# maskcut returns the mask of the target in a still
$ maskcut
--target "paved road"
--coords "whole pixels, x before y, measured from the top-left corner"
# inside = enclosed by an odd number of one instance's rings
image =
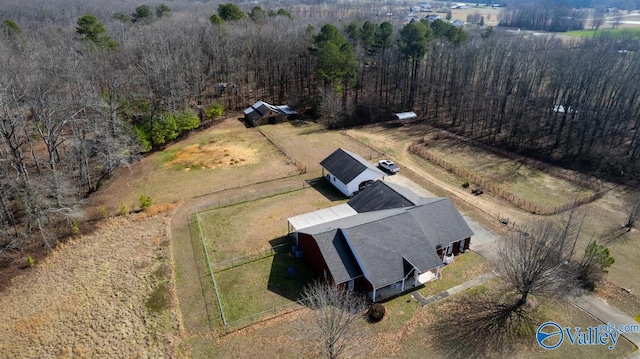
[[[620,310],[610,305],[595,295],[589,294],[578,296],[567,296],[567,299],[572,303],[601,321],[606,324],[613,324],[617,326],[622,325],[632,325],[630,324],[640,325],[634,319],[620,311]],[[640,348],[640,332],[635,332],[633,333],[622,333],[620,334],[633,343],[636,347]],[[635,358],[640,358],[640,351],[637,350],[626,358]]]

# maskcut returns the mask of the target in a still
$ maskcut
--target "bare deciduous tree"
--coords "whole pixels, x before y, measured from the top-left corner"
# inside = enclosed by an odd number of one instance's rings
[[[513,230],[506,238],[500,252],[498,267],[503,277],[520,296],[517,306],[525,305],[530,294],[552,294],[561,286],[567,283],[566,279],[572,277],[569,263],[571,259],[579,231],[574,231],[575,223],[572,215],[563,227],[549,221],[533,223]]]
[[[627,221],[625,225],[626,228],[628,232],[636,225],[636,223],[640,217],[640,195],[636,195],[634,200],[630,202],[628,210],[628,214]]]
[[[623,20],[623,15],[619,10],[615,10],[612,17],[611,24],[612,28],[614,28],[614,29],[619,27]]]
[[[597,30],[604,24],[605,20],[606,9],[604,9],[599,7],[595,9],[594,9],[593,13],[592,24],[592,29]]]
[[[312,324],[305,331],[309,340],[315,344],[320,352],[325,356],[332,359],[339,357],[355,344],[362,335],[362,329],[357,326],[357,322],[362,320],[362,312],[365,307],[365,299],[352,292],[343,290],[323,281],[317,281],[303,288],[303,296],[307,305],[313,312]]]
[[[468,291],[455,296],[439,304],[438,318],[429,328],[429,333],[433,335],[444,358],[510,357],[514,349],[521,345],[529,345],[530,341],[535,335],[535,329],[543,320],[539,311],[519,306],[512,301],[512,297],[504,292],[505,288],[488,286],[481,290]]]

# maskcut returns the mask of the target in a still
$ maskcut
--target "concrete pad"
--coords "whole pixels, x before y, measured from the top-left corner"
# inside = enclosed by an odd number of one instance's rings
[[[384,181],[400,185],[407,188],[411,190],[418,195],[422,197],[435,197],[435,195],[420,186],[411,180],[399,174],[394,175],[384,176]]]
[[[463,217],[467,223],[474,233],[471,244],[472,246],[479,245],[492,242],[499,238],[499,236],[482,225],[475,220],[463,214]]]

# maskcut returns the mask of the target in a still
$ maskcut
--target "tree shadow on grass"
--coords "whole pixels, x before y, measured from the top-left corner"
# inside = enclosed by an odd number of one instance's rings
[[[530,341],[535,335],[536,326],[540,323],[539,313],[527,305],[519,306],[512,296],[493,292],[494,293],[475,293],[449,299],[452,301],[446,305],[447,310],[442,311],[438,322],[433,325],[431,329],[435,336],[440,349],[447,358],[508,357],[517,347]]]
[[[604,231],[601,236],[601,240],[604,244],[611,245],[609,244],[624,243],[629,241],[631,236],[626,235],[631,232],[628,227],[617,225],[613,225]]]
[[[307,183],[313,188],[328,199],[333,202],[342,200],[346,199],[345,195],[338,190],[324,177],[319,177],[313,179],[307,180]]]
[[[306,284],[311,282],[317,278],[317,276],[310,265],[302,258],[297,258],[292,251],[290,246],[276,246],[283,243],[282,237],[270,241],[273,248],[278,248],[273,258],[268,280],[267,289],[272,292],[280,295],[292,301],[296,301],[301,299],[302,290]]]

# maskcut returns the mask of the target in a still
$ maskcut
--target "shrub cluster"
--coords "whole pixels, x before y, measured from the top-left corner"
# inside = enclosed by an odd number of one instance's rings
[[[385,315],[386,311],[383,305],[379,303],[373,303],[369,308],[367,313],[368,317],[371,322],[378,322],[383,319],[384,315]]]

